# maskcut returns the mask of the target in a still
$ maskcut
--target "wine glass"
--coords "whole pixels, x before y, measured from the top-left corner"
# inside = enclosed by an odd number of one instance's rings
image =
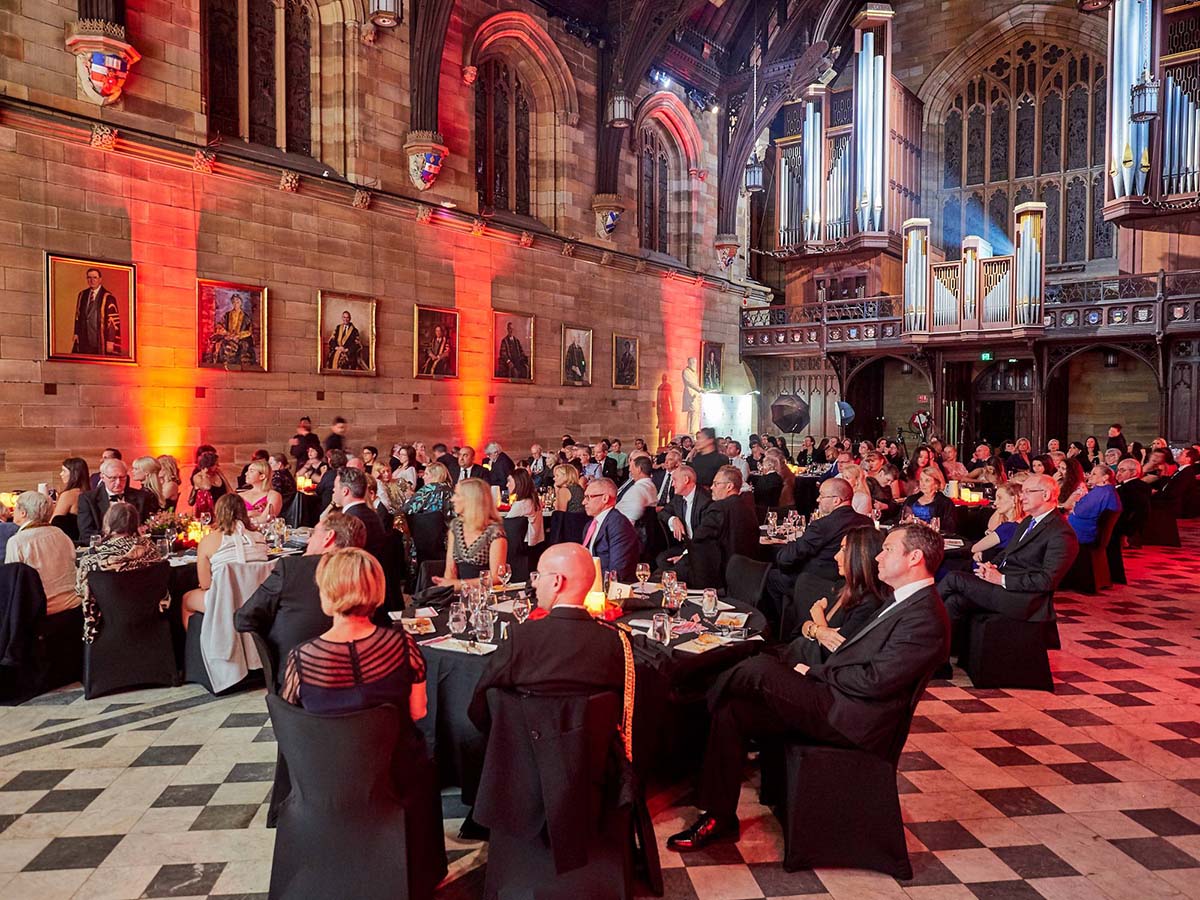
[[[511,566],[506,563],[500,563],[496,566],[495,575],[500,581],[503,588],[507,588],[512,576],[512,571]]]
[[[456,601],[450,604],[449,613],[448,624],[450,632],[457,637],[462,635],[466,630],[468,626],[467,611],[463,603]]]
[[[669,614],[672,619],[677,615],[680,605],[680,598],[678,593],[674,586],[669,587],[664,584],[662,596],[662,607]]]
[[[212,514],[208,512],[202,512],[199,516],[199,520],[202,526],[206,528],[212,523]]]
[[[677,582],[677,573],[672,570],[668,571],[664,571],[662,575],[662,584],[664,593],[672,589]]]
[[[707,623],[711,624],[717,617],[719,609],[718,604],[718,595],[716,590],[711,588],[706,588],[703,593],[701,612],[702,617]]]
[[[680,608],[687,602],[687,587],[686,583],[679,581],[675,582],[674,589],[677,600],[675,607],[677,615]]]
[[[940,517],[936,516],[932,516],[930,519],[930,526],[935,533],[940,533],[941,526],[941,522]]]
[[[523,624],[528,618],[531,612],[531,605],[529,597],[524,591],[517,595],[513,602],[513,616],[519,624]]]
[[[495,612],[483,606],[476,614],[473,621],[474,637],[481,642],[488,643],[494,640]]]
[[[766,523],[768,536],[773,538],[778,522],[778,514],[776,510],[772,509],[766,513]]]
[[[646,585],[651,573],[651,566],[647,563],[638,563],[635,570],[636,579],[640,582],[638,589],[639,593],[646,594]]]

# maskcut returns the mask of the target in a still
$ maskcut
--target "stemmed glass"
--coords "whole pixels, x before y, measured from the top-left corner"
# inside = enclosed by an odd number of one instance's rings
[[[473,623],[473,635],[479,642],[490,643],[494,638],[496,616],[494,612],[486,607],[482,607],[476,612]]]
[[[531,612],[531,604],[527,593],[521,592],[514,598],[513,605],[513,616],[519,624],[523,624],[528,618]]]
[[[198,518],[202,526],[207,529],[212,522],[212,514],[208,512],[201,512]]]
[[[461,636],[466,630],[468,626],[468,620],[466,608],[462,602],[456,601],[451,603],[449,609],[448,624],[450,632],[457,637]]]
[[[676,618],[680,607],[681,600],[678,592],[674,585],[668,586],[664,584],[662,599],[662,608],[667,611],[672,621]]]
[[[512,571],[511,566],[506,563],[499,563],[496,568],[494,574],[500,581],[503,588],[507,588],[512,576]]]
[[[663,592],[665,593],[673,589],[677,582],[677,573],[673,571],[664,571],[662,574],[662,582]]]
[[[778,514],[776,510],[772,509],[767,512],[766,516],[767,536],[774,538],[778,522]]]
[[[716,590],[711,588],[706,588],[703,593],[703,597],[701,609],[701,615],[705,622],[711,625],[717,617],[719,609],[718,604],[718,594]]]
[[[638,563],[635,570],[636,579],[640,582],[638,590],[640,594],[646,594],[646,585],[651,573],[651,566],[647,563]]]

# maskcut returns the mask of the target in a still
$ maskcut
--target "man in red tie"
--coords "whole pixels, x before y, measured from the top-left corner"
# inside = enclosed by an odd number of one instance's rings
[[[603,572],[615,571],[620,580],[627,582],[633,579],[641,549],[636,530],[631,522],[623,515],[615,511],[617,489],[613,481],[605,477],[589,481],[583,497],[584,510],[593,518],[586,530],[583,543],[591,555],[599,559]]]

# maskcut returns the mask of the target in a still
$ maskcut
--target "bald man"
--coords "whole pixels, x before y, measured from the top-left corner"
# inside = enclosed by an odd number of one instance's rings
[[[486,695],[490,688],[513,689],[535,693],[588,694],[609,690],[622,695],[624,683],[623,651],[616,631],[594,619],[584,608],[584,598],[594,583],[595,571],[592,555],[580,544],[566,543],[549,546],[539,560],[535,586],[538,607],[548,615],[513,627],[510,639],[499,644],[499,649],[489,656],[468,711],[472,722],[485,733],[490,725]]]

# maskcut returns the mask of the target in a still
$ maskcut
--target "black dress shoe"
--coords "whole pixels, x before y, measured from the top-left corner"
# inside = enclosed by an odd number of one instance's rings
[[[464,820],[458,834],[459,840],[474,841],[487,841],[490,836],[490,829],[481,825],[474,820],[472,815],[469,814]]]
[[[714,841],[731,837],[736,841],[740,833],[739,821],[735,818],[721,819],[704,813],[692,826],[668,838],[667,849],[677,852],[688,852],[702,849]]]

